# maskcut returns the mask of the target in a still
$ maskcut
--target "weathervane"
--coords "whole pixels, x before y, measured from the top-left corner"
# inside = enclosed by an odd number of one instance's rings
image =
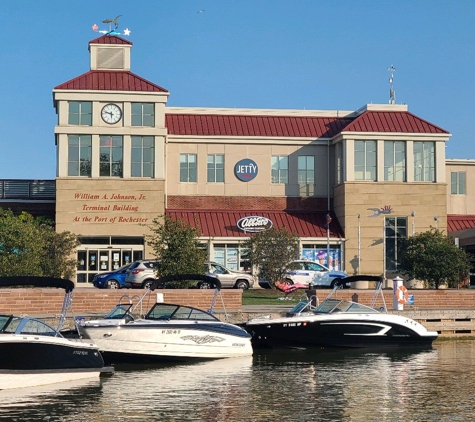
[[[92,29],[96,32],[98,32],[105,35],[122,35],[129,36],[131,31],[127,28],[123,31],[123,33],[117,31],[118,25],[119,27],[118,21],[119,17],[123,15],[119,15],[113,19],[106,19],[101,22],[109,25],[109,30],[99,30],[99,28],[97,24],[92,25]],[[114,24],[114,28],[112,28],[112,24]]]
[[[393,83],[394,77],[394,73],[396,70],[392,64],[390,68],[387,70],[391,72],[391,75],[389,79],[390,85],[390,97],[389,104],[395,104],[396,98],[396,96]]]

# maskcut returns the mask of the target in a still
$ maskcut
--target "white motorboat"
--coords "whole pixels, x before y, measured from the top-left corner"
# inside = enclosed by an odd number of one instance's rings
[[[437,332],[429,331],[422,325],[406,316],[388,313],[384,302],[383,312],[372,307],[378,294],[382,294],[382,277],[370,276],[353,276],[342,279],[322,303],[318,304],[315,297],[302,301],[284,317],[272,318],[256,318],[247,322],[246,328],[253,336],[252,342],[255,347],[290,347],[294,348],[321,347],[369,348],[428,347],[438,336]],[[345,283],[355,282],[360,280],[377,281],[377,287],[371,306],[367,306],[356,302],[335,298],[335,292]]]
[[[134,306],[129,298],[128,303],[120,303],[103,319],[84,321],[78,326],[81,335],[92,340],[97,344],[107,363],[147,363],[152,361],[211,359],[248,356],[252,356],[251,336],[247,331],[236,325],[221,321],[211,312],[221,286],[218,278],[197,274],[184,274],[186,275],[170,276],[155,280]],[[207,311],[188,306],[159,302],[155,303],[145,316],[139,310],[157,288],[176,280],[194,280],[210,283],[216,287],[211,309]]]
[[[0,315],[0,390],[6,389],[37,386],[96,377],[102,372],[111,372],[113,368],[105,368],[103,359],[96,345],[89,340],[73,339],[65,338],[60,332],[66,318],[67,311],[71,304],[73,295],[74,283],[67,279],[27,276],[20,277],[0,277],[0,287],[27,287],[62,288],[66,291],[58,327],[55,329],[42,320],[26,316]]]

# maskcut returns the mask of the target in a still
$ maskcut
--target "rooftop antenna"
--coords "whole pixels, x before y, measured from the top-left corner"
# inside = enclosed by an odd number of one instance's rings
[[[387,70],[391,73],[390,76],[389,80],[390,86],[390,95],[389,104],[395,104],[396,98],[393,81],[394,81],[394,73],[396,70],[392,64],[391,67]]]

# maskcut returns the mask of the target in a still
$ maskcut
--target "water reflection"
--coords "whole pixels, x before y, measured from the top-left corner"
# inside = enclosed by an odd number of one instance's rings
[[[31,389],[12,392],[0,391],[0,418],[7,417],[12,420],[85,421],[266,421],[413,421],[469,421],[475,409],[475,401],[472,393],[475,389],[475,341],[436,341],[430,350],[394,352],[316,350],[312,351],[257,351],[252,358],[227,359],[193,364],[160,365],[141,367],[118,366],[116,372],[112,377],[73,386],[64,386],[54,389]]]

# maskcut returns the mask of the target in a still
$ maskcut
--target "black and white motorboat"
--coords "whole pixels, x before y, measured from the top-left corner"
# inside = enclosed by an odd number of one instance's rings
[[[246,324],[246,329],[253,335],[252,342],[254,347],[288,347],[297,348],[320,347],[365,348],[389,348],[419,346],[425,347],[430,346],[438,336],[437,332],[429,331],[421,324],[405,316],[388,313],[382,292],[382,278],[374,276],[352,276],[343,279],[320,304],[315,296],[298,303],[286,316],[275,318],[264,317],[249,320]],[[356,302],[340,299],[335,296],[342,283],[349,283],[363,280],[377,282],[377,287],[371,305],[367,306]],[[373,307],[377,297],[380,293],[384,304],[381,311]]]
[[[134,305],[131,298],[123,297],[117,306],[104,318],[82,322],[79,327],[81,335],[92,340],[97,344],[107,363],[147,363],[157,361],[184,361],[248,356],[252,356],[251,336],[246,330],[236,325],[219,320],[213,313],[213,307],[220,292],[221,284],[217,278],[199,274],[184,274],[164,277],[154,281]],[[153,296],[152,292],[166,283],[180,280],[192,280],[210,283],[216,287],[210,310],[206,311],[193,307],[156,301],[144,317],[141,309]]]
[[[101,372],[111,372],[112,368],[105,368],[103,359],[96,345],[89,341],[65,338],[60,332],[65,322],[67,313],[72,301],[74,282],[65,279],[29,276],[19,277],[0,277],[0,287],[25,287],[62,288],[66,292],[57,329],[53,328],[43,320],[26,316],[0,315],[0,390],[6,389],[44,385],[67,381],[98,377]]]

